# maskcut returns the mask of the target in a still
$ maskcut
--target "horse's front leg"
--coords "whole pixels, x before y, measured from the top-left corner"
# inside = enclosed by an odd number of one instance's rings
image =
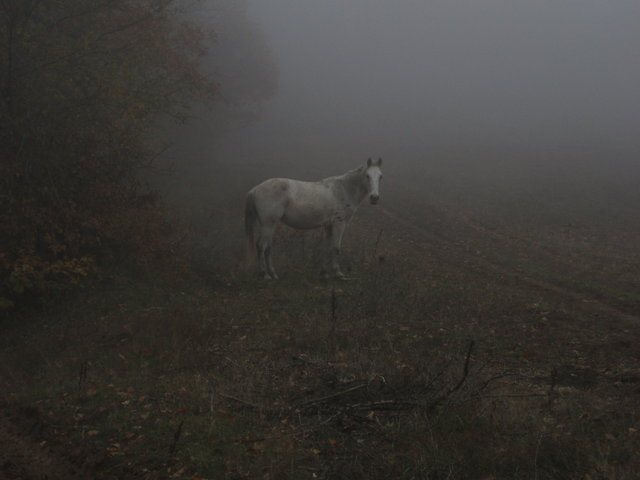
[[[339,222],[332,225],[330,240],[330,265],[333,272],[334,276],[340,279],[345,279],[344,275],[341,271],[339,266],[338,259],[340,253],[342,237],[346,227],[346,222]]]

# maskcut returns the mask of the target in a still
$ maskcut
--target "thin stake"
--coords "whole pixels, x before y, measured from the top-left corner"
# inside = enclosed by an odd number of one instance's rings
[[[82,390],[83,385],[86,381],[87,375],[87,361],[82,361],[80,365],[80,368],[78,378],[78,387],[79,391]]]
[[[548,398],[548,403],[549,407],[551,405],[553,401],[553,395],[555,386],[556,387],[558,375],[557,367],[554,367],[551,374],[549,389],[547,394]]]
[[[336,293],[335,288],[332,288],[331,295],[331,316],[330,320],[331,322],[331,326],[329,334],[329,339],[332,351],[335,355],[336,346],[335,341],[337,322],[337,297]]]
[[[373,257],[377,259],[377,255],[378,247],[384,230],[380,229],[377,236],[374,246]]]
[[[181,435],[181,431],[184,423],[184,419],[183,419],[178,426],[177,429],[174,434],[174,438],[169,448],[169,452],[172,456],[175,453],[179,439]]]

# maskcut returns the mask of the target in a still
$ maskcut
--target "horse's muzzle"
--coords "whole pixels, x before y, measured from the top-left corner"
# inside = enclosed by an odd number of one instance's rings
[[[376,205],[378,203],[379,199],[379,195],[371,195],[370,198],[370,203],[374,205]]]

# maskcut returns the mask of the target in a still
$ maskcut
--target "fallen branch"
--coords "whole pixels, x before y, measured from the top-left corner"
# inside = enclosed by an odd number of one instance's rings
[[[256,405],[241,399],[227,394],[219,393],[218,394],[219,396],[226,399],[234,401],[252,409],[257,410],[262,410],[261,406]]]
[[[386,400],[350,405],[348,408],[355,410],[401,410],[419,408],[424,408],[424,404],[414,401],[394,399]]]
[[[358,390],[367,387],[367,384],[359,384],[346,390],[322,397],[317,398],[308,400],[298,405],[298,407],[304,407],[308,406],[322,403]]]
[[[496,394],[482,395],[478,398],[486,399],[493,398],[529,398],[544,397],[548,397],[548,394],[544,393],[530,393],[528,394],[524,393],[522,394]]]

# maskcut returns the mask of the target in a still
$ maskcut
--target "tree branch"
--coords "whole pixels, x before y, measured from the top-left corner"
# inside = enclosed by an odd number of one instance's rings
[[[434,411],[442,402],[448,398],[462,387],[468,377],[470,360],[474,345],[474,341],[471,340],[468,347],[467,354],[465,360],[462,376],[456,385],[455,385],[442,395],[434,400],[426,409],[428,413]]]

